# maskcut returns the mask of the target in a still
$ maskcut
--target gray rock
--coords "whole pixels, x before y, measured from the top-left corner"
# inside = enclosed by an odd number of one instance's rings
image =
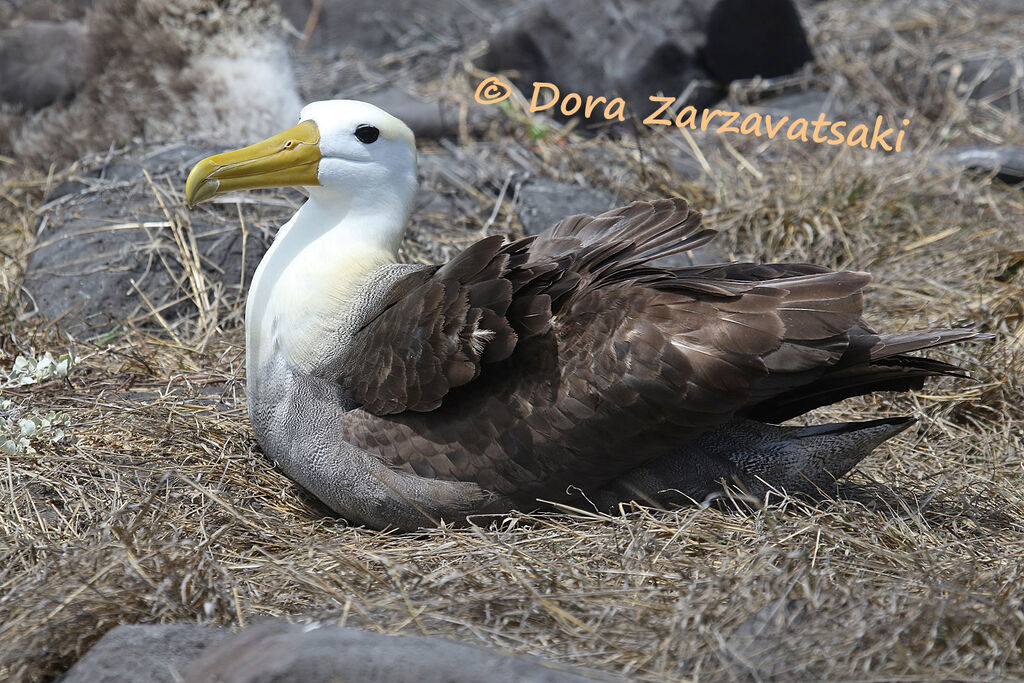
[[[725,642],[726,659],[738,670],[750,675],[754,680],[784,679],[801,671],[807,659],[798,657],[791,642],[793,634],[798,633],[807,626],[809,605],[807,601],[783,598],[769,603],[754,613],[733,630]]]
[[[728,261],[724,253],[718,250],[713,243],[687,251],[663,257],[652,261],[651,265],[667,268],[679,268],[692,266],[716,264]]]
[[[502,143],[486,142],[464,147],[445,142],[442,149],[422,150],[418,159],[420,185],[415,204],[407,239],[419,242],[427,260],[437,263],[445,262],[453,256],[455,251],[435,240],[436,235],[451,235],[454,231],[465,230],[467,237],[482,235],[479,230],[486,222],[494,206],[481,202],[474,193],[481,192],[491,195],[496,203],[502,186],[507,180],[506,197],[512,197],[518,171],[510,169],[506,163],[495,161]]]
[[[210,646],[185,672],[184,679],[192,683],[218,682],[229,683],[265,683],[295,681],[314,683],[343,680],[367,683],[474,683],[478,681],[538,683],[567,683],[594,680],[563,669],[557,669],[539,659],[510,657],[436,637],[389,636],[360,630],[330,626],[273,623],[253,627]]]
[[[769,602],[746,618],[723,639],[722,655],[732,680],[775,681],[822,680],[831,669],[832,659],[848,657],[863,646],[864,639],[869,639],[876,610],[865,601],[847,603],[839,610],[833,605],[813,604],[808,600],[783,597]]]
[[[987,13],[990,15],[1017,15],[1024,14],[1024,4],[1017,0],[975,0],[973,4],[976,9]]]
[[[968,57],[954,53],[941,53],[935,58],[932,71],[919,76],[917,86],[922,101],[935,100],[927,107],[940,108],[945,106],[943,97],[951,96],[1008,112],[1018,113],[1024,110],[1024,51],[1015,50],[1007,52],[996,52]],[[937,84],[939,95],[937,99],[934,94]]]
[[[507,656],[437,637],[388,636],[362,630],[319,625],[269,622],[232,634],[229,630],[193,625],[121,625],[109,631],[59,680],[63,683],[205,682],[214,681],[243,683],[299,681],[313,683],[341,680],[371,683],[505,681],[536,683],[572,683],[595,680],[538,658]]]
[[[836,120],[837,116],[846,113],[847,105],[833,93],[813,89],[811,90],[787,93],[759,101],[751,109],[767,114],[780,115],[788,115],[792,119],[802,118],[812,122],[823,112],[829,120]]]
[[[578,214],[595,215],[616,207],[618,203],[614,195],[603,190],[555,180],[549,178],[537,177],[524,182],[519,192],[517,200],[517,213],[526,235],[537,235],[553,226],[565,217]]]
[[[85,50],[86,28],[80,21],[28,21],[0,31],[0,103],[17,106],[27,111],[37,110],[55,102],[70,99],[84,82],[84,70],[82,66]]]
[[[1008,183],[1024,183],[1024,147],[1016,146],[990,146],[973,144],[954,147],[940,153],[936,158],[938,163],[981,173],[996,173],[997,177]]]
[[[957,81],[957,94],[967,94],[970,99],[988,104],[1000,109],[1019,112],[1024,108],[1024,52],[1015,55],[1005,56],[1001,55],[967,60],[962,64],[962,72]]]
[[[459,42],[463,35],[472,43],[485,36],[495,12],[503,3],[496,0],[473,0],[469,2],[454,2],[450,0],[394,0],[385,3],[378,0],[323,0],[307,49],[341,51],[351,47],[369,58],[376,58],[412,47],[437,45],[438,41]],[[276,0],[283,15],[300,31],[304,30],[311,16],[314,0]]]
[[[395,87],[358,96],[359,98],[381,108],[402,120],[411,128],[418,139],[434,139],[458,134],[460,123],[460,107],[451,103],[447,103],[426,101],[408,94]],[[498,109],[470,102],[466,113],[467,125],[471,128],[477,128],[497,115]]]
[[[150,184],[142,173],[146,169],[158,189],[172,188],[180,192],[192,163],[220,149],[182,144],[139,150],[111,164],[96,164],[74,181],[60,186],[46,209],[26,268],[24,287],[42,316],[50,320],[62,318],[65,329],[77,335],[105,332],[124,319],[148,315],[152,305],[168,323],[195,312],[186,265],[190,257],[183,257]],[[237,210],[231,205],[203,205],[190,213],[170,195],[163,199],[175,221],[194,237],[202,275],[211,293],[217,289],[230,300],[245,295],[239,288],[244,268],[246,285],[270,241],[270,227],[280,225],[293,210],[291,204],[259,205],[256,212],[248,211],[250,223],[243,261],[242,233],[238,228]]]
[[[136,683],[140,681],[155,683],[174,683],[180,680],[181,672],[208,646],[229,635],[228,631],[196,625],[121,625],[109,631],[60,679],[61,683]]]
[[[83,19],[97,0],[7,0],[0,3],[0,24],[7,23],[12,26],[21,21],[65,21],[71,19]]]

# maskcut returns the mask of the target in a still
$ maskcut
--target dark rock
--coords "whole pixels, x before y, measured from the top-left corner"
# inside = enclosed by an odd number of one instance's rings
[[[64,328],[77,335],[106,331],[122,320],[149,315],[151,305],[169,322],[195,313],[194,294],[185,264],[192,256],[182,254],[152,188],[181,190],[191,165],[219,148],[180,144],[138,151],[112,163],[95,165],[72,182],[62,186],[45,210],[26,269],[24,286],[42,316],[51,320],[63,317]],[[229,300],[245,300],[240,287],[244,267],[246,285],[270,241],[271,230],[284,222],[298,201],[258,204],[256,211],[247,210],[248,231],[243,262],[243,242],[234,205],[204,205],[188,214],[179,197],[163,196],[168,211],[187,236],[194,237],[208,296],[218,289]],[[153,186],[146,180],[142,170],[149,172]]]
[[[792,73],[813,59],[798,13],[791,0],[719,0],[710,13],[706,29],[706,45],[703,51],[704,65],[713,78],[722,83],[759,76],[770,78]]]
[[[70,99],[84,82],[83,58],[85,51],[86,28],[80,21],[28,21],[0,31],[0,104],[16,105],[27,111],[37,110],[55,102]]]
[[[329,626],[272,623],[249,628],[208,648],[185,673],[184,679],[193,683],[219,681],[226,683],[264,683],[294,681],[316,683],[341,680],[368,683],[474,683],[478,681],[548,683],[574,682],[592,680],[563,669],[556,669],[538,659],[509,657],[437,637],[389,636],[361,630]]]
[[[540,0],[525,6],[504,20],[491,38],[489,50],[481,60],[481,66],[490,71],[518,70],[517,86],[530,98],[534,82],[552,82],[559,88],[563,96],[570,93],[608,97],[623,96],[634,112],[642,117],[654,110],[648,97],[662,92],[669,96],[678,95],[692,79],[705,75],[697,63],[697,52],[704,44],[704,28],[713,0],[682,3],[677,0],[658,0],[642,3],[596,3],[585,0]]]
[[[486,38],[501,11],[525,0],[389,0],[323,0],[319,14],[313,12],[314,0],[275,0],[282,13],[300,34],[310,25],[309,40],[293,40],[292,58],[301,94],[306,101],[336,98],[368,99],[367,91],[407,83],[442,83],[431,92],[463,91],[462,77],[450,69],[451,64],[462,59],[461,53]],[[424,132],[414,129],[423,139],[451,134],[452,121],[445,107],[439,133],[437,123],[427,123]],[[472,98],[462,98],[457,104],[464,102],[474,109]],[[423,111],[426,123],[436,114]],[[461,82],[451,86],[453,77]]]
[[[812,122],[823,112],[829,120],[835,120],[838,115],[847,113],[847,106],[835,94],[819,90],[808,90],[788,93],[760,101],[750,108],[767,114],[780,115],[788,115],[792,119],[803,118]]]
[[[641,3],[596,3],[585,0],[538,0],[507,17],[492,36],[489,50],[481,60],[481,66],[490,71],[518,70],[517,86],[530,98],[534,82],[553,82],[563,95],[570,93],[608,97],[621,96],[641,119],[656,109],[650,95],[679,96],[693,83],[706,83],[690,90],[686,102],[705,107],[722,97],[725,85],[733,79],[789,74],[812,57],[795,8],[789,0],[657,0]],[[716,88],[705,84],[717,80]]]
[[[980,173],[996,173],[997,177],[1005,182],[1013,184],[1024,182],[1024,147],[1012,146],[965,145],[951,148],[940,153],[936,159],[939,163]]]
[[[181,680],[181,672],[208,646],[229,635],[229,631],[195,625],[121,625],[109,631],[60,679],[62,683],[135,683],[141,681],[156,683],[175,683]]]

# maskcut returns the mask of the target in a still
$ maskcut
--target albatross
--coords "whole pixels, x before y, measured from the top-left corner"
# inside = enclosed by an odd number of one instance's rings
[[[260,143],[200,160],[188,176],[185,195],[190,207],[226,191],[302,185],[310,196],[279,232],[255,272],[246,301],[247,410],[259,445],[287,476],[353,524],[409,529],[564,501],[578,491],[603,505],[630,499],[661,505],[699,501],[733,484],[757,497],[774,488],[802,494],[826,490],[881,443],[913,424],[909,417],[809,426],[783,426],[782,422],[842,399],[877,391],[910,391],[934,375],[962,375],[954,365],[910,353],[983,336],[970,329],[932,329],[894,334],[877,333],[862,318],[862,297],[869,275],[806,264],[728,263],[677,268],[657,267],[653,260],[703,245],[715,236],[681,197],[642,201],[595,216],[570,215],[539,236],[506,242],[501,236],[481,238],[443,265],[401,264],[397,256],[417,189],[415,135],[401,120],[366,102],[333,99],[304,106],[297,125]]]

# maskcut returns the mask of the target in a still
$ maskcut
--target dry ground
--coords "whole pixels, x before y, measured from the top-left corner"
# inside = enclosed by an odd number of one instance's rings
[[[2,203],[6,332],[0,344],[5,368],[21,353],[74,350],[82,358],[67,379],[2,389],[13,414],[62,412],[71,420],[63,441],[34,440],[35,452],[0,456],[0,677],[25,681],[59,674],[108,629],[119,623],[192,622],[234,627],[275,616],[315,618],[392,633],[438,634],[508,652],[529,653],[644,680],[712,679],[803,674],[841,679],[952,680],[1024,677],[1024,424],[1024,193],[993,179],[935,169],[930,159],[945,147],[967,141],[1024,144],[1020,113],[969,103],[941,76],[951,68],[934,46],[959,57],[1021,49],[1024,26],[966,8],[936,11],[927,3],[876,3],[848,9],[833,1],[806,11],[819,63],[802,78],[872,112],[913,117],[908,151],[896,154],[730,137],[730,146],[668,130],[615,142],[567,137],[556,127],[532,131],[516,113],[495,126],[484,142],[462,141],[466,168],[548,167],[563,180],[581,176],[628,199],[675,193],[690,197],[736,258],[810,261],[872,271],[868,318],[883,329],[971,324],[996,335],[995,340],[941,354],[967,366],[976,381],[943,380],[912,396],[876,396],[820,411],[815,420],[914,414],[922,423],[884,446],[856,470],[843,497],[814,505],[783,499],[757,511],[625,509],[614,517],[574,511],[511,516],[492,525],[402,535],[351,528],[317,506],[259,455],[244,410],[242,334],[235,298],[196,299],[196,315],[171,327],[138,323],[117,339],[72,342],[44,321],[24,316],[17,283],[46,179],[8,161]],[[410,256],[436,255],[448,250],[423,244],[466,244],[492,215],[503,178],[491,176],[464,197],[475,205],[464,226],[439,226],[426,217],[415,219]],[[681,180],[667,160],[699,150],[711,173],[695,181]],[[486,228],[493,233],[517,230],[511,192]],[[187,213],[174,214],[187,231]]]

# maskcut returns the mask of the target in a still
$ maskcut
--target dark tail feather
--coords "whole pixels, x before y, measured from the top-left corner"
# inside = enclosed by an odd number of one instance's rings
[[[875,361],[904,354],[959,342],[992,338],[992,335],[979,333],[968,327],[958,329],[930,329],[903,333],[876,335],[878,340],[870,349],[870,360]]]
[[[844,399],[880,391],[909,391],[921,389],[926,378],[938,376],[967,377],[961,369],[948,363],[928,358],[905,355],[907,353],[959,342],[986,339],[992,336],[967,329],[931,330],[888,335],[878,335],[865,331],[851,340],[849,349],[835,367],[811,382],[756,404],[744,412],[744,417],[766,422],[779,423],[815,409]]]
[[[894,391],[905,392],[922,389],[926,378],[946,374],[958,374],[955,367],[949,366],[955,372],[937,371],[930,368],[872,366],[853,369],[847,373],[828,373],[809,386],[800,387],[753,406],[744,412],[744,416],[755,420],[772,423],[779,423],[823,406],[830,405],[845,399],[880,391]]]

